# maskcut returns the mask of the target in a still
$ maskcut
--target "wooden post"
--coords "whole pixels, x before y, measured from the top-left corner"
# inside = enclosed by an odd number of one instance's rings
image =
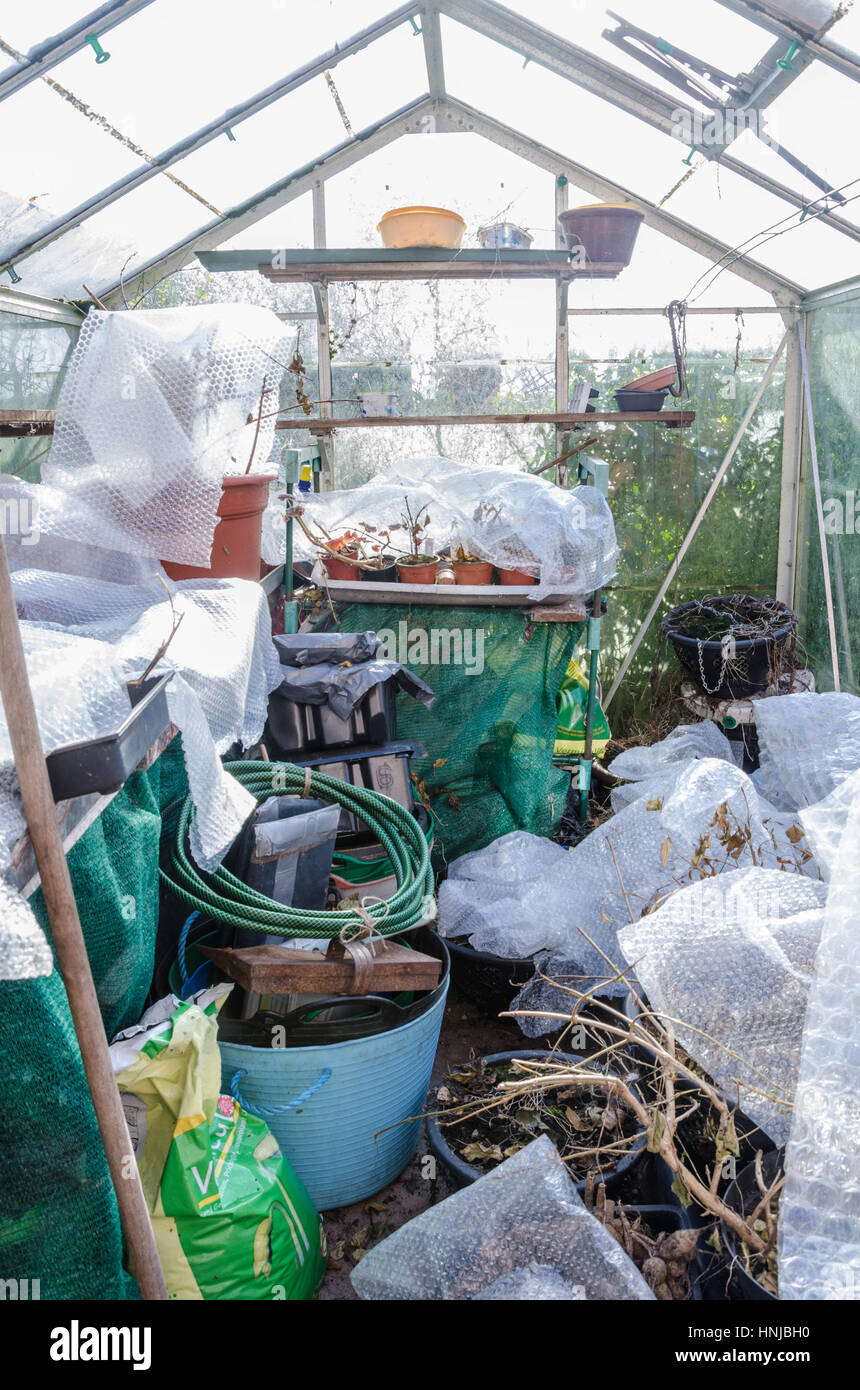
[[[65,988],[88,1083],[115,1192],[133,1271],[145,1300],[164,1300],[167,1294],[148,1211],[109,1054],[108,1045],[59,830],[25,659],[4,542],[0,533],[0,690],[28,827],[39,872],[59,968]]]

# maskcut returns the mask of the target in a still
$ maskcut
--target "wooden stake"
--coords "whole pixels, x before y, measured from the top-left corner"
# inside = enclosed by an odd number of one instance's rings
[[[64,984],[93,1104],[117,1200],[133,1271],[145,1300],[166,1300],[167,1294],[148,1211],[109,1054],[108,1045],[59,830],[25,660],[4,542],[0,533],[0,689],[30,837],[36,859],[59,968]]]

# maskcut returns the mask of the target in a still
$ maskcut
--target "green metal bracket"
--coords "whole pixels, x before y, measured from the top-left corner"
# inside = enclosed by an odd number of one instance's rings
[[[692,145],[686,158],[681,161],[685,166],[692,167],[692,161],[697,152],[697,146]]]
[[[666,40],[658,37],[655,43],[655,47],[661,52],[668,55],[672,55],[674,52],[674,46]]]
[[[556,183],[559,188],[563,188],[567,186],[569,182],[568,178],[565,174],[560,174],[557,178]]]
[[[789,50],[783,58],[777,60],[777,66],[784,71],[793,71],[793,61],[801,45],[800,40],[794,40],[791,44]]]
[[[224,132],[228,140],[235,143],[237,138],[231,128],[227,127]]]
[[[414,16],[409,16],[409,22],[412,28],[414,36],[420,36],[423,31],[422,27],[417,22]]]
[[[95,34],[90,34],[86,36],[85,42],[91,46],[94,52],[97,64],[102,64],[110,59],[110,53],[104,50],[97,35]]]
[[[17,272],[14,266],[11,265],[6,268],[12,284],[18,284],[22,282],[22,277]]]
[[[593,617],[589,619],[587,629],[587,647],[589,651],[595,652],[599,652],[601,648],[601,619]]]

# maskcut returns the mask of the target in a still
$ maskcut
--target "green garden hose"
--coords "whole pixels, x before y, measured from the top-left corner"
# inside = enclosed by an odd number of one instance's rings
[[[338,804],[358,816],[383,846],[391,862],[397,881],[397,891],[385,902],[372,902],[360,912],[350,909],[323,911],[287,907],[252,889],[220,865],[211,875],[200,872],[187,852],[187,835],[195,811],[190,795],[182,803],[168,871],[160,871],[165,882],[182,901],[217,921],[266,934],[300,938],[352,936],[365,932],[370,921],[381,936],[389,936],[414,928],[424,917],[434,888],[427,841],[415,817],[392,799],[313,770],[286,763],[251,761],[226,762],[223,767],[260,802],[279,794],[296,794]]]

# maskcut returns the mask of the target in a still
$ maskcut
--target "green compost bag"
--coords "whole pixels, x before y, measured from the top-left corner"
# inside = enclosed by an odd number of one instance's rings
[[[265,1122],[244,1110],[232,1096],[220,1094],[221,1065],[217,1039],[217,1013],[232,986],[221,985],[202,991],[184,1003],[169,995],[146,1012],[140,1024],[116,1036],[110,1050],[170,1299],[305,1300],[315,1297],[325,1269],[325,1231],[303,1185],[289,1165]]]
[[[582,754],[585,748],[585,728],[588,681],[577,660],[571,659],[558,693],[558,726],[553,758],[560,759]],[[600,706],[596,701],[592,751],[595,757],[601,757],[605,751],[611,735],[608,719]]]

